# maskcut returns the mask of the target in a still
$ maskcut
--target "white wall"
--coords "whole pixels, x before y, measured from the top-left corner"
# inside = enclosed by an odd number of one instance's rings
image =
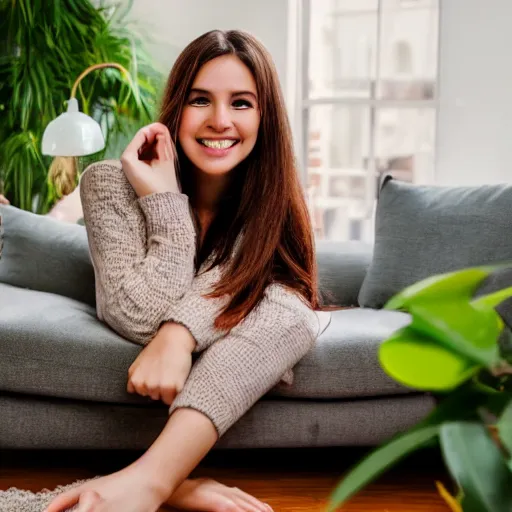
[[[277,67],[283,90],[286,90],[288,15],[288,0],[135,0],[131,16],[138,21],[155,41],[150,48],[152,53],[163,67],[164,72],[168,73],[179,52],[191,41],[202,34],[213,29],[240,29],[248,31],[261,40],[271,54]]]
[[[463,184],[474,185],[484,183],[512,182],[512,57],[510,51],[512,47],[512,0],[441,0],[440,55],[440,100],[438,117],[436,181],[440,184]]]

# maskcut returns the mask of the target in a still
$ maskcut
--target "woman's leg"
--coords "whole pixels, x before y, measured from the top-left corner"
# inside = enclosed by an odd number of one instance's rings
[[[203,414],[192,409],[178,409],[171,417],[165,429],[152,446],[135,464],[139,464],[141,468],[148,468],[164,477],[160,485],[169,485],[170,497],[165,503],[178,508],[199,511],[232,510],[226,505],[238,505],[233,510],[256,512],[268,512],[271,508],[253,497],[235,488],[229,488],[209,479],[184,480],[210,450],[217,440],[217,434],[212,422]]]
[[[163,493],[171,496],[185,479],[211,449],[217,440],[217,434],[213,423],[203,414],[191,409],[179,409],[172,414],[163,430],[153,444],[132,466],[142,472],[154,475],[153,480],[158,487],[162,489]]]
[[[127,467],[113,474],[93,480],[56,498],[48,507],[47,512],[61,512],[79,503],[78,512],[94,512],[99,509],[103,512],[154,512],[164,503],[183,509],[208,512],[218,512],[228,510],[234,512],[268,512],[272,509],[258,500],[237,489],[229,488],[208,480],[184,480],[210,450],[217,440],[217,433],[211,421],[203,414],[191,409],[178,409],[170,417],[162,432],[149,449],[138,459]]]

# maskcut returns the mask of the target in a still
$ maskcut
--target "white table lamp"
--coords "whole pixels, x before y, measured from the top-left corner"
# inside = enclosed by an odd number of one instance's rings
[[[44,132],[42,139],[42,154],[55,157],[49,169],[49,178],[55,185],[59,195],[66,195],[72,192],[75,187],[77,168],[76,157],[93,154],[105,148],[105,140],[100,125],[91,117],[80,111],[76,94],[77,88],[80,82],[86,75],[95,70],[105,68],[116,68],[123,72],[131,82],[130,75],[124,67],[116,63],[103,63],[88,67],[76,80],[72,88],[67,110],[49,123]]]

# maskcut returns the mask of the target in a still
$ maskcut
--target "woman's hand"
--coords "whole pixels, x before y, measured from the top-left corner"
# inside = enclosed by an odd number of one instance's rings
[[[129,369],[127,390],[128,392],[150,397],[154,400],[160,400],[170,406],[178,393],[182,390],[190,372],[192,364],[192,353],[195,346],[195,341],[187,328],[179,324],[167,323],[161,327],[154,338],[141,352]]]
[[[175,159],[175,151],[168,128],[163,123],[154,123],[140,129],[126,148],[121,157],[122,168],[128,180],[139,197],[161,192],[180,192],[174,163]]]

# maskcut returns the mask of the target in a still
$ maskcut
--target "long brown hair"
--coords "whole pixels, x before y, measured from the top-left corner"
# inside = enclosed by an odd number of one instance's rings
[[[235,55],[247,66],[255,79],[261,117],[257,141],[250,155],[235,169],[230,189],[222,199],[220,209],[209,229],[198,253],[198,268],[210,255],[214,255],[209,269],[217,265],[226,265],[220,280],[208,297],[221,297],[228,294],[230,301],[214,322],[217,328],[229,330],[245,318],[263,297],[265,289],[270,283],[279,283],[294,291],[314,309],[319,308],[319,298],[317,288],[317,273],[312,226],[295,163],[291,131],[276,70],[270,55],[261,43],[249,34],[238,30],[226,31],[213,30],[191,42],[180,55],[172,68],[163,98],[160,119],[169,129],[177,150],[177,171],[183,193],[193,197],[194,185],[190,162],[179,145],[178,132],[182,111],[195,78],[201,67],[210,60],[226,55]]]

